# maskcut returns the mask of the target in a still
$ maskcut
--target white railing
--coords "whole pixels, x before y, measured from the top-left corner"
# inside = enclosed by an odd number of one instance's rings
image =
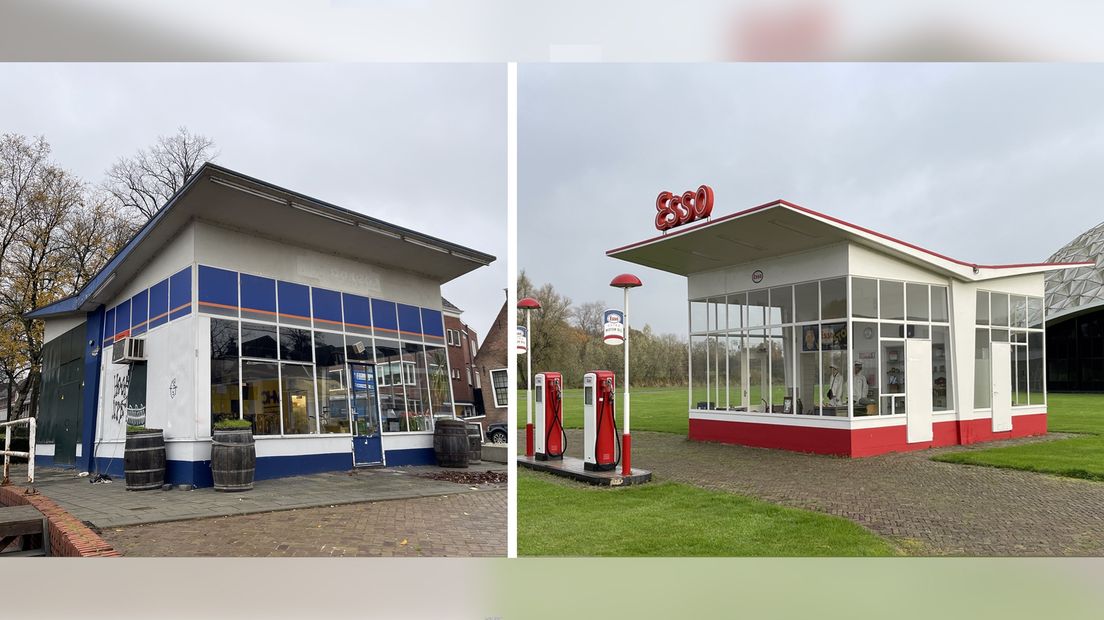
[[[0,485],[6,485],[10,483],[9,474],[11,456],[28,458],[28,484],[33,484],[34,478],[36,431],[36,418],[24,418],[0,423],[0,427],[5,428],[5,435],[3,455],[4,459],[3,468],[3,476],[0,480]],[[29,426],[29,446],[27,452],[11,451],[11,433],[13,426],[24,424]]]

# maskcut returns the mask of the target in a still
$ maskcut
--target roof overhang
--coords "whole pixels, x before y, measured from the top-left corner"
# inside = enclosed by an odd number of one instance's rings
[[[1085,266],[1092,263],[1029,263],[1005,265],[974,264],[954,259],[872,230],[781,200],[777,200],[746,210],[674,229],[662,235],[607,251],[606,256],[684,276],[746,263],[760,259],[796,253],[845,242],[867,247],[930,270],[964,281],[976,281]]]
[[[282,188],[207,162],[78,294],[28,313],[29,318],[42,318],[90,311],[114,297],[169,242],[191,221],[202,221],[301,247],[422,276],[442,284],[494,261],[494,256],[395,225]]]

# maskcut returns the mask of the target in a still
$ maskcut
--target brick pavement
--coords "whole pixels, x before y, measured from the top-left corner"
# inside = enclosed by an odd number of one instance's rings
[[[506,556],[507,491],[501,490],[447,495],[212,518],[104,529],[101,535],[125,556],[274,557],[307,556]]]
[[[36,489],[81,520],[103,529],[137,524],[245,514],[373,501],[449,495],[473,490],[468,486],[423,478],[418,475],[443,470],[434,466],[409,466],[405,467],[369,468],[257,481],[252,491],[237,493],[216,492],[212,488],[181,490],[128,492],[121,477],[108,484],[90,484],[88,478],[79,478],[73,469],[36,468]],[[505,466],[495,463],[473,464],[467,471],[504,470]],[[25,480],[25,465],[11,475],[13,480]],[[477,489],[506,488],[505,484],[478,485]]]
[[[633,465],[653,470],[656,478],[684,482],[705,488],[738,493],[789,506],[815,510],[848,518],[897,543],[908,553],[920,555],[1017,556],[1104,556],[1104,483],[1013,470],[935,462],[930,457],[941,452],[1062,439],[1061,435],[907,453],[852,459],[710,443],[691,442],[681,435],[637,431],[633,436]],[[569,454],[581,457],[582,431],[568,430]],[[523,435],[517,445],[525,446]]]

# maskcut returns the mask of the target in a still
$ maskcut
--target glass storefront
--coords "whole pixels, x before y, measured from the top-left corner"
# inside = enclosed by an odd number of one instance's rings
[[[905,347],[907,338],[932,339],[932,394],[934,411],[953,411],[953,375],[951,363],[948,291],[945,286],[857,277],[841,277],[690,301],[691,407],[702,410],[842,417],[905,414]]]

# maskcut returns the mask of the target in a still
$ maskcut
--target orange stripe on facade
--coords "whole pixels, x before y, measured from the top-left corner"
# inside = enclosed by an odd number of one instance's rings
[[[246,312],[246,311],[251,312],[276,316],[277,312],[264,310],[262,309],[250,308],[243,306],[241,311]]]
[[[283,313],[277,313],[278,317],[298,319],[310,322],[310,317],[306,316],[298,315]]]
[[[202,306],[207,306],[228,309],[238,310],[240,308],[236,305],[232,305],[222,304],[211,302],[200,301],[199,304]]]
[[[340,321],[336,321],[315,317],[313,321],[327,323],[338,325],[344,324]]]
[[[181,309],[186,307],[190,307],[191,303],[190,301],[171,309],[170,309],[169,313],[173,313]]]

